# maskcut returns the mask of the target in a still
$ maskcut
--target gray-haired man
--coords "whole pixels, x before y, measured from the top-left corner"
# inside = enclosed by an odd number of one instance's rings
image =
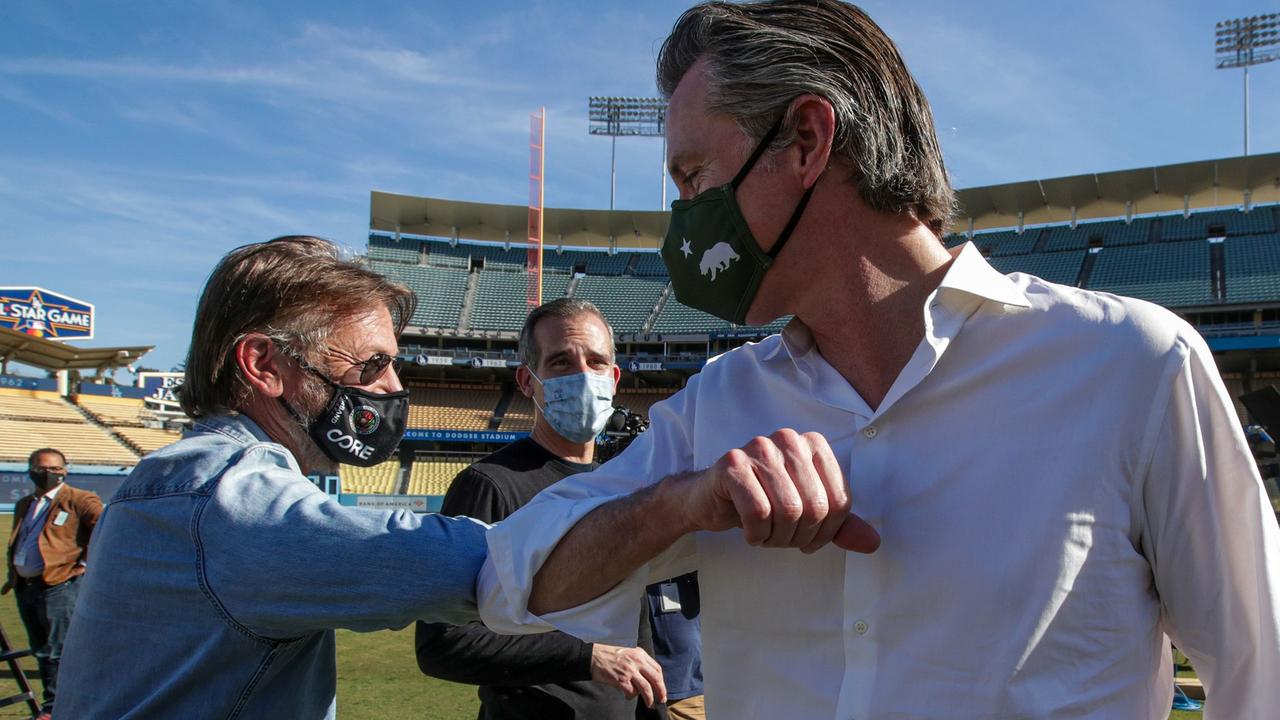
[[[1192,660],[1207,690],[1209,718],[1271,718],[1280,699],[1280,534],[1210,351],[1193,329],[1170,313],[1147,303],[996,272],[971,245],[947,251],[938,235],[951,221],[953,198],[925,99],[889,38],[860,9],[832,0],[700,4],[683,14],[660,53],[659,86],[669,96],[668,163],[681,192],[662,251],[678,300],[731,321],[759,325],[788,314],[797,318],[782,334],[717,357],[676,396],[650,410],[651,429],[600,471],[565,480],[488,533],[491,554],[480,579],[481,613],[489,626],[511,631],[552,626],[590,640],[620,643],[629,637],[640,587],[657,579],[699,570],[708,716],[728,718],[827,718],[1074,717],[1165,720],[1172,701],[1169,634]]]
[[[59,717],[100,720],[128,717],[223,718],[334,718],[336,677],[334,628],[371,631],[404,626],[418,618],[462,623],[475,617],[474,580],[484,555],[483,526],[471,520],[344,507],[308,481],[306,474],[336,472],[337,464],[372,465],[391,457],[405,428],[408,398],[392,366],[399,332],[413,311],[411,291],[340,257],[330,242],[295,235],[237,249],[224,257],[209,279],[197,311],[181,398],[196,425],[182,440],[143,458],[108,505],[96,529],[92,559],[65,649],[58,704]]]

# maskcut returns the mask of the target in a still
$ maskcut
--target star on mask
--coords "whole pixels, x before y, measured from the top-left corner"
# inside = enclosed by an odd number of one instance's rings
[[[682,239],[683,241],[682,245],[680,249],[684,256],[687,258],[692,254],[691,246],[690,242],[686,239]]]

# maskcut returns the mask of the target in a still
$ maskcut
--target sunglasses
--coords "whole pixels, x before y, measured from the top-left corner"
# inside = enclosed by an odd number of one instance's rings
[[[401,360],[397,357],[379,352],[362,361],[354,362],[352,366],[360,368],[359,380],[361,385],[369,385],[381,376],[389,365],[398,376],[401,366]]]
[[[389,365],[398,376],[402,363],[400,358],[378,351],[363,361],[350,361],[353,367],[360,367],[359,385],[369,385],[382,376]],[[330,384],[337,384],[324,373],[307,361],[299,354],[277,341],[276,344],[284,354],[293,359],[304,369],[324,379]]]

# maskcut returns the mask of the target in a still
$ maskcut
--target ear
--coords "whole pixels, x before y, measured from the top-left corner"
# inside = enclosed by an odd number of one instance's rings
[[[616,395],[618,386],[621,376],[621,370],[619,366],[615,363],[612,367],[613,381],[613,388]]]
[[[234,350],[235,361],[244,379],[257,395],[273,398],[282,396],[284,391],[284,374],[288,371],[286,358],[269,338],[259,333],[249,333],[237,344]]]
[[[828,99],[812,94],[804,94],[793,100],[791,107],[795,125],[792,149],[798,153],[798,163],[796,167],[805,188],[811,188],[829,164],[833,147],[836,124],[834,109]]]
[[[531,383],[533,382],[532,375],[526,365],[520,365],[516,370],[516,383],[521,393],[529,399],[534,397],[533,389]]]

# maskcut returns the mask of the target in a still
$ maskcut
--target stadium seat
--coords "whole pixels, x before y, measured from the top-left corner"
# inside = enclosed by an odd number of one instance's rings
[[[1210,282],[1209,244],[1204,240],[1105,248],[1099,253],[1088,283],[1088,288],[1139,298],[1170,307],[1185,307],[1214,303]]]
[[[340,465],[339,474],[343,493],[362,494],[395,494],[400,476],[400,465],[398,461],[392,460],[370,467],[362,467],[347,465]]]
[[[409,424],[410,428],[461,430],[487,430],[501,395],[500,387],[493,385],[444,384],[435,386],[410,386],[411,398]]]
[[[23,420],[0,418],[0,460],[15,461],[26,461],[33,450],[44,447],[57,448],[65,454],[69,462],[76,464],[88,464],[132,466],[138,462],[138,456],[111,436],[103,429],[83,421],[78,423]]]
[[[82,423],[86,420],[73,406],[54,392],[30,394],[25,391],[14,391],[12,395],[5,391],[0,391],[0,417],[58,422]]]
[[[1085,256],[1085,250],[1013,256],[996,256],[989,258],[990,265],[999,271],[1006,274],[1017,272],[1029,274],[1051,282],[1067,285],[1075,285]]]
[[[398,241],[396,238],[375,234],[369,234],[369,258],[377,260],[388,260],[402,263],[417,264],[419,260],[419,249],[422,241],[401,237]]]
[[[444,495],[457,474],[470,465],[472,460],[461,460],[456,458],[424,457],[416,457],[411,467],[407,495]]]
[[[1280,295],[1280,233],[1262,236],[1228,238],[1224,245],[1225,261],[1226,299],[1228,303],[1249,302],[1274,302]]]
[[[154,420],[153,414],[145,408],[144,400],[132,398],[120,398],[83,394],[75,397],[76,404],[83,408],[98,421],[104,424],[116,427],[130,426],[135,427],[144,427],[144,420]]]

